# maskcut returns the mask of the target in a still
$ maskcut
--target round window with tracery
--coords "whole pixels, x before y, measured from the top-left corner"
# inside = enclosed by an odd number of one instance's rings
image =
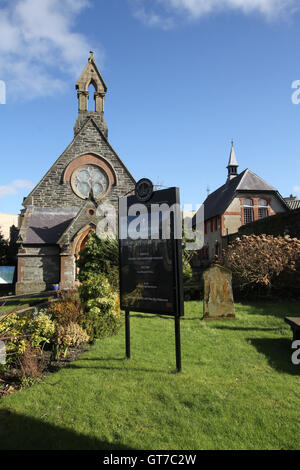
[[[94,165],[85,165],[75,170],[73,174],[72,173],[71,184],[74,192],[80,197],[84,199],[88,199],[92,195],[94,199],[98,199],[104,195],[107,191],[109,186],[109,182],[108,178],[106,174],[101,168]]]

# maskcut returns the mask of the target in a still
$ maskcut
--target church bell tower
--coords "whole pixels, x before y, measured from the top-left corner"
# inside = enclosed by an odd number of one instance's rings
[[[236,157],[234,146],[234,142],[232,140],[232,143],[229,160],[228,165],[227,167],[228,171],[227,181],[229,181],[236,177],[238,174],[237,170],[239,165],[238,164]]]
[[[74,134],[76,135],[87,120],[91,116],[96,120],[99,127],[107,139],[108,135],[108,131],[104,116],[104,103],[107,87],[96,65],[94,54],[91,50],[88,62],[76,84],[77,95],[78,99],[78,117],[74,129]],[[90,99],[94,99],[94,111],[89,110],[88,104]],[[89,88],[92,83],[95,90],[94,95],[90,96]]]

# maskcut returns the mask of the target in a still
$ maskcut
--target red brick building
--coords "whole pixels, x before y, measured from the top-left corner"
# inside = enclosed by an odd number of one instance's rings
[[[214,260],[216,256],[220,256],[221,251],[227,244],[228,236],[237,232],[239,227],[250,222],[282,212],[286,212],[290,210],[287,203],[280,194],[277,189],[268,184],[264,180],[248,169],[238,174],[238,165],[233,144],[232,144],[228,165],[228,174],[226,183],[209,195],[204,202],[204,217],[205,221],[204,236],[204,246],[200,253],[200,262],[205,263]]]

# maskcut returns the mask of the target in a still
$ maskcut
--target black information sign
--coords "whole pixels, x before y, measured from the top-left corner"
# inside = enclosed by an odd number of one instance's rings
[[[119,199],[119,243],[120,265],[120,297],[121,309],[126,312],[126,356],[130,358],[129,315],[130,311],[135,312],[152,313],[162,315],[171,315],[175,317],[176,348],[177,369],[181,371],[180,346],[180,316],[184,316],[182,266],[182,240],[175,237],[176,231],[181,225],[179,198],[179,189],[175,188],[153,191],[149,180],[144,179],[136,185],[136,195]],[[136,204],[143,207],[138,211]],[[138,194],[141,189],[142,197]],[[147,188],[149,196],[146,198]]]

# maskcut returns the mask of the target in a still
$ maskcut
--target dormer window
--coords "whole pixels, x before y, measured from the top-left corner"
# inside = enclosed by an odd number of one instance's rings
[[[264,199],[259,199],[258,202],[258,218],[261,219],[267,217],[268,217],[268,202]]]
[[[252,222],[253,222],[254,218],[253,203],[252,199],[245,199],[243,204],[244,208],[244,223],[246,224]]]

